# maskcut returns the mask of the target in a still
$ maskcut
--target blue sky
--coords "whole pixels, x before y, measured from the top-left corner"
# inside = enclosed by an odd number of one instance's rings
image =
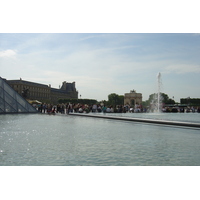
[[[25,80],[46,84],[50,84],[55,88],[59,88],[63,81],[71,82],[75,81],[77,89],[82,98],[88,98],[100,100],[107,100],[109,94],[112,93],[123,95],[133,89],[137,92],[143,94],[143,100],[147,100],[149,95],[157,91],[157,74],[160,72],[162,76],[162,92],[167,93],[171,99],[174,95],[175,100],[179,102],[181,98],[191,97],[192,98],[200,98],[200,92],[199,88],[200,82],[200,34],[192,33],[142,33],[75,33],[51,33],[47,34],[43,33],[39,34],[23,33],[0,33],[0,66],[1,72],[0,76],[7,79],[19,79],[20,77]]]

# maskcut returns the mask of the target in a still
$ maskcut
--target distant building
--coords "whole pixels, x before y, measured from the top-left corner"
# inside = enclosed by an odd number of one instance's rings
[[[75,82],[71,83],[66,83],[68,82],[64,81],[60,89],[53,88],[52,89],[50,84],[49,86],[47,85],[33,82],[22,80],[20,77],[20,80],[6,80],[7,83],[16,91],[25,98],[27,99],[38,100],[44,102],[46,102],[57,103],[59,99],[67,99],[69,98],[74,99],[78,99],[78,91],[76,91],[75,84]]]
[[[141,105],[142,103],[142,94],[140,93],[136,93],[136,92],[135,90],[131,90],[130,93],[125,93],[124,98],[124,104],[127,105],[127,104],[131,106]]]

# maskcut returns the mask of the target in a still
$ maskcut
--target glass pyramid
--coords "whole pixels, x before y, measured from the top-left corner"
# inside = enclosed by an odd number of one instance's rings
[[[32,106],[21,96],[11,87],[0,77],[0,114],[13,113],[35,113],[38,111]]]

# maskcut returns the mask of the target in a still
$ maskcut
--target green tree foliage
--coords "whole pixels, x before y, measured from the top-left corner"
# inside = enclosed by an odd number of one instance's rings
[[[112,93],[108,95],[108,104],[111,105],[115,106],[116,105],[123,105],[124,103],[124,96],[123,95],[119,95],[115,93]]]
[[[192,106],[200,106],[200,98],[193,98],[187,97],[189,98],[184,98],[180,99],[181,104],[186,104]]]
[[[59,99],[58,103],[61,103],[59,104],[64,103],[69,103],[69,102],[73,104],[78,104],[76,103],[85,104],[92,105],[97,103],[97,100],[91,99]]]
[[[169,98],[169,96],[167,94],[163,93],[161,93],[162,98],[162,102],[166,104],[175,104],[176,103],[173,99]]]
[[[172,98],[171,100],[168,95],[164,93],[161,93],[161,99],[162,103],[167,104],[175,104],[175,102]],[[143,102],[142,104],[144,107],[148,106],[153,102],[155,98],[157,98],[158,93],[154,93],[154,94],[149,95],[149,99],[148,100]]]

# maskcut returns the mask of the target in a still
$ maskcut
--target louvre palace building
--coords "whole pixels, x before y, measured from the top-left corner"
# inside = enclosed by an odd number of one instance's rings
[[[22,96],[27,99],[36,100],[46,103],[58,103],[58,100],[61,99],[78,99],[78,92],[75,87],[75,82],[69,83],[68,83],[65,81],[63,82],[61,87],[59,88],[61,89],[52,88],[51,85],[47,85],[33,82],[22,80],[21,78],[18,80],[8,80],[4,79],[10,86]]]

